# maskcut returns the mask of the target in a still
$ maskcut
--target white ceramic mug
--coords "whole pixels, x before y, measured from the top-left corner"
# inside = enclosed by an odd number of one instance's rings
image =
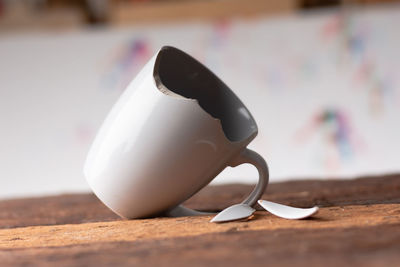
[[[207,68],[187,54],[175,48],[165,46],[155,55],[131,83],[112,109],[102,126],[90,150],[84,169],[84,173],[90,186],[99,199],[116,213],[125,218],[139,218],[153,216],[167,211],[171,215],[196,214],[196,212],[178,206],[184,201],[204,187],[226,167],[247,163],[253,164],[259,170],[259,180],[256,187],[244,203],[253,206],[263,193],[268,183],[268,169],[263,157],[245,147],[254,139],[258,131],[256,123],[249,111],[233,92]]]

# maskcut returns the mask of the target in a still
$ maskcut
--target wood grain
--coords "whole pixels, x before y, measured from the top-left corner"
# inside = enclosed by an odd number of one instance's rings
[[[263,198],[293,205],[306,206],[317,204],[322,207],[313,219],[294,221],[277,218],[264,211],[259,211],[250,220],[220,224],[209,223],[210,216],[172,218],[157,218],[138,220],[122,220],[112,213],[93,194],[82,194],[0,201],[0,266],[50,265],[65,266],[133,266],[286,266],[400,266],[400,175],[381,176],[344,181],[335,180],[319,181],[308,180],[271,184]],[[190,207],[202,210],[219,210],[244,198],[253,187],[243,185],[225,185],[206,188],[185,203]]]
[[[391,225],[400,223],[400,204],[385,204],[387,205],[354,206],[322,208],[312,220],[289,220],[278,218],[265,212],[257,212],[253,218],[245,221],[218,224],[209,222],[211,216],[186,217],[178,218],[162,218],[138,220],[124,220],[112,222],[104,222],[70,225],[26,227],[0,230],[0,249],[14,248],[51,247],[104,242],[126,241],[131,242],[149,239],[153,240],[174,237],[191,237],[206,234],[216,234],[231,231],[269,231],[285,229],[299,230],[361,227],[381,225]]]
[[[282,203],[302,207],[317,205],[324,207],[346,205],[369,204],[400,203],[400,175],[390,175],[379,177],[369,177],[351,180],[304,180],[270,184],[262,198]],[[8,228],[41,225],[57,225],[119,220],[120,218],[103,205],[93,194],[71,194],[47,197],[6,200],[0,201],[0,228]],[[188,207],[206,211],[218,211],[228,206],[242,201],[254,187],[252,185],[234,185],[208,186],[190,199],[185,203]]]

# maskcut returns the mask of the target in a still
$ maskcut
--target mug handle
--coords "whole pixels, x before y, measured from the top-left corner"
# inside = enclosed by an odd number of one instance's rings
[[[269,173],[268,166],[266,162],[261,155],[250,149],[246,148],[236,157],[228,165],[232,167],[247,163],[251,164],[257,168],[259,175],[259,179],[257,185],[246,199],[241,203],[253,207],[261,197],[265,191],[267,187],[269,180]],[[203,212],[198,211],[187,208],[182,205],[179,205],[166,212],[166,215],[172,217],[190,216],[205,215],[215,215],[215,213]]]
[[[269,179],[269,171],[268,166],[266,162],[263,157],[254,151],[247,148],[241,152],[238,157],[234,158],[234,160],[230,162],[229,166],[234,167],[246,163],[248,163],[256,167],[259,174],[258,182],[256,186],[251,193],[242,203],[253,207],[261,197],[265,191],[268,185]]]

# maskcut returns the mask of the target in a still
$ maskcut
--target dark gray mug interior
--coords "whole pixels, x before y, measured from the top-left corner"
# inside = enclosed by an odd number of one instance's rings
[[[162,48],[157,57],[154,72],[154,77],[158,88],[164,92],[167,90],[186,98],[192,99],[196,99],[201,107],[212,116],[220,120],[225,136],[232,142],[242,141],[257,132],[257,126],[254,119],[248,110],[236,95],[219,78],[203,65],[192,57],[180,50],[169,46]]]

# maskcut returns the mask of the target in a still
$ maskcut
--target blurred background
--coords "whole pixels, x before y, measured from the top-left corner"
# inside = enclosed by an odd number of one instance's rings
[[[216,73],[243,101],[255,117],[259,127],[259,134],[249,147],[264,155],[269,164],[272,182],[293,179],[312,178],[327,179],[400,172],[400,29],[400,4],[393,1],[282,0],[278,1],[252,0],[4,0],[0,1],[0,198],[63,193],[89,190],[82,173],[83,164],[90,145],[105,116],[124,89],[151,56],[164,45],[173,45],[192,55]],[[216,179],[214,183],[255,183],[257,172],[251,166],[240,166],[234,169],[228,168]]]

